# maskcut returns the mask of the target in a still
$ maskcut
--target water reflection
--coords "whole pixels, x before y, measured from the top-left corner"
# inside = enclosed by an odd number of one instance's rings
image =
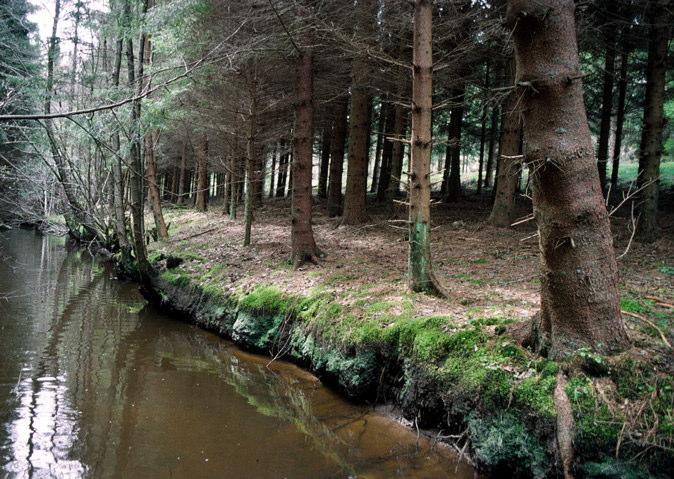
[[[10,295],[3,301],[0,326],[3,346],[0,351],[0,477],[234,477],[472,477],[472,471],[462,464],[456,473],[452,455],[441,449],[432,451],[428,442],[371,410],[347,404],[308,374],[281,361],[266,367],[267,359],[245,354],[209,333],[167,318],[142,302],[134,285],[111,280],[110,272],[93,262],[85,252],[66,250],[62,243],[27,232],[11,232],[0,235],[0,295]]]

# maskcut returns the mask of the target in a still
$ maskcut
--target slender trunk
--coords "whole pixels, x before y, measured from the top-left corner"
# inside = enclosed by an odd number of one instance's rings
[[[611,185],[611,190],[616,192],[619,174],[620,157],[621,153],[623,129],[625,116],[625,108],[627,88],[627,75],[629,63],[629,54],[628,27],[625,27],[626,31],[623,34],[620,65],[620,72],[618,90],[618,97],[614,148],[612,162]]]
[[[298,74],[298,102],[296,110],[296,126],[294,132],[294,147],[295,155],[292,162],[293,181],[291,194],[292,198],[291,259],[296,268],[307,261],[314,262],[320,254],[315,242],[311,223],[312,217],[312,159],[313,149],[312,145],[313,131],[313,52],[307,47],[301,56]]]
[[[409,286],[413,291],[441,295],[446,294],[435,277],[431,263],[430,240],[431,223],[430,218],[430,196],[431,192],[430,175],[430,167],[432,147],[432,12],[432,4],[430,0],[415,0],[413,53],[412,130],[409,208],[409,245],[408,264]]]
[[[457,201],[460,197],[462,193],[460,172],[461,164],[461,138],[464,108],[465,84],[461,82],[461,85],[454,90],[454,97],[457,104],[451,111],[450,120],[447,151],[446,166],[445,174],[447,175],[447,184],[446,188],[445,201],[452,202]]]
[[[197,177],[196,184],[196,191],[195,208],[199,211],[206,211],[209,185],[208,166],[208,138],[205,133],[202,137],[201,145],[196,152],[196,173]]]
[[[504,106],[500,144],[500,157],[498,162],[494,201],[488,222],[494,226],[505,227],[510,226],[514,220],[516,191],[518,185],[521,166],[521,139],[522,127],[521,112],[518,106],[517,95],[509,94]],[[508,86],[513,85],[515,80],[515,64],[514,59],[508,63],[507,72]]]
[[[390,106],[382,101],[380,104],[379,118],[378,119],[377,138],[375,150],[375,159],[373,167],[372,180],[370,188],[370,193],[378,192],[378,187],[381,175],[380,172],[381,168],[382,148],[384,137],[384,132],[386,125],[387,112],[390,110]]]
[[[181,156],[180,161],[179,172],[179,176],[177,188],[177,204],[184,204],[184,191],[186,171],[187,151],[187,142],[185,141],[182,145]]]
[[[330,126],[326,126],[323,130],[321,152],[321,159],[319,175],[318,192],[318,198],[327,198],[327,191],[328,177],[331,143],[331,136],[332,134]]]
[[[377,201],[384,201],[386,197],[386,193],[391,180],[391,173],[393,150],[394,142],[390,140],[390,137],[395,134],[396,109],[392,106],[388,107],[385,121],[385,125],[383,145],[380,166],[380,172],[378,176],[377,193]]]
[[[637,235],[640,240],[646,242],[656,241],[658,235],[657,226],[657,209],[659,186],[659,176],[660,162],[663,148],[662,139],[665,121],[663,105],[664,107],[669,33],[668,13],[664,4],[658,1],[649,2],[648,21],[650,28],[648,51],[648,60],[646,70],[646,89],[644,105],[643,121],[639,160],[639,170],[637,180],[637,185],[641,190],[639,196],[640,203]]]
[[[278,176],[278,181],[276,189],[276,197],[285,197],[285,192],[287,176],[287,172],[289,152],[287,150],[286,140],[282,139],[281,138],[279,147],[280,151],[279,163]]]
[[[405,153],[405,143],[402,141],[393,142],[391,158],[390,178],[386,194],[385,203],[390,210],[393,207],[395,199],[399,192],[401,181],[404,155]],[[397,139],[401,140],[405,135],[407,127],[407,113],[402,106],[396,105],[395,110],[394,131],[394,135]]]
[[[235,220],[237,215],[238,201],[238,187],[239,165],[238,158],[236,152],[232,156],[230,160],[230,189],[229,212],[229,220]]]
[[[145,40],[147,33],[143,30],[140,35],[138,62],[138,73],[134,77],[134,62],[132,41],[128,38],[127,47],[127,60],[129,68],[128,76],[131,84],[136,83],[136,92],[137,98],[132,102],[131,113],[132,137],[130,154],[131,158],[129,186],[131,200],[130,204],[134,246],[134,250],[141,282],[149,282],[151,267],[147,259],[147,254],[145,245],[144,204],[143,198],[144,184],[144,172],[141,148],[141,96],[143,89],[144,66],[143,64]],[[145,0],[143,7],[143,17],[149,8],[149,0]]]
[[[146,131],[144,136],[145,160],[147,182],[151,206],[158,238],[162,240],[168,239],[168,230],[163,215],[161,204],[161,197],[157,182],[157,177],[155,163],[155,134],[150,131]],[[144,36],[144,44],[142,61],[144,65],[144,73],[141,80],[143,90],[149,89],[151,80],[149,73],[152,63],[152,47],[149,33]]]
[[[485,167],[485,174],[483,186],[487,188],[492,186],[494,166],[494,161],[496,154],[496,147],[498,136],[498,129],[499,109],[498,105],[493,105],[491,113],[491,120],[489,134],[487,161]]]
[[[342,193],[342,182],[345,144],[347,127],[348,101],[348,97],[342,97],[336,100],[335,111],[335,119],[332,131],[330,157],[330,167],[328,192],[327,211],[328,217],[335,217],[341,215]]]
[[[112,160],[113,202],[115,231],[118,243],[122,249],[128,250],[130,246],[126,233],[124,198],[124,188],[121,159],[119,155],[120,147],[120,139],[119,132],[116,128],[112,136],[112,148],[115,154]],[[112,76],[112,83],[114,88],[119,87],[121,64],[123,45],[123,39],[119,38],[116,43],[115,60],[114,68]]]
[[[250,245],[251,239],[251,231],[253,216],[254,199],[255,193],[253,186],[253,179],[255,174],[254,169],[257,163],[256,154],[256,146],[255,142],[257,106],[254,96],[251,103],[250,113],[248,120],[247,150],[246,165],[246,173],[245,177],[246,185],[246,192],[244,202],[244,236],[243,245],[246,246]]]
[[[275,190],[275,186],[274,181],[275,183],[276,160],[276,146],[275,144],[272,153],[271,157],[270,180],[269,192],[268,197],[270,198],[274,197]]]
[[[613,87],[615,71],[615,62],[616,52],[615,35],[616,27],[612,24],[606,24],[604,27],[604,65],[602,95],[602,103],[598,144],[597,160],[600,182],[603,192],[606,193],[607,166],[609,146],[609,141],[611,130],[611,115],[613,107]],[[606,9],[606,15],[605,22],[613,21],[616,13],[616,2],[613,0],[607,0],[604,2]]]
[[[583,100],[581,76],[579,70],[573,0],[509,0],[507,18],[513,28],[517,63],[517,83],[520,87],[526,144],[525,159],[530,168],[534,209],[538,226],[541,261],[541,312],[533,323],[532,337],[541,351],[547,349],[550,357],[560,358],[584,346],[600,352],[610,352],[625,346],[628,340],[620,312],[617,270],[608,214],[605,207]]]

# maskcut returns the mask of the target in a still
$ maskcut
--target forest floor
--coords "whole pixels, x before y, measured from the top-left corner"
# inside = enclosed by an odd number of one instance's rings
[[[196,286],[205,294],[239,299],[239,304],[278,306],[279,298],[309,298],[308,303],[294,302],[292,307],[309,335],[318,335],[328,349],[341,349],[359,351],[394,347],[399,362],[406,364],[401,396],[421,425],[424,414],[441,407],[440,419],[430,419],[427,425],[446,424],[455,413],[468,425],[472,455],[478,464],[492,470],[524,454],[508,468],[526,468],[525,475],[539,475],[550,461],[543,448],[518,435],[522,424],[543,443],[550,440],[555,414],[553,391],[559,366],[517,346],[507,333],[530,319],[539,309],[539,255],[533,220],[511,228],[495,228],[484,223],[489,213],[486,199],[469,196],[457,204],[433,206],[432,256],[436,275],[449,292],[448,299],[409,292],[406,284],[407,252],[405,224],[373,206],[369,223],[360,226],[336,227],[337,221],[326,216],[320,202],[314,207],[314,233],[318,246],[325,254],[318,265],[308,264],[296,270],[290,265],[290,205],[287,199],[266,200],[255,212],[251,246],[243,247],[243,220],[230,220],[216,203],[205,213],[178,207],[165,209],[171,239],[149,244],[150,256],[167,284]],[[615,246],[620,275],[621,305],[633,348],[615,357],[606,358],[582,350],[565,370],[570,379],[566,388],[576,420],[576,447],[584,462],[600,471],[623,467],[622,458],[645,460],[653,472],[674,463],[674,353],[674,208],[661,213],[661,239],[651,245],[630,241],[629,218],[612,217]],[[164,257],[177,256],[184,261],[176,268],[166,269]],[[409,372],[411,363],[422,363],[421,373]],[[336,369],[350,368],[354,362],[340,362]],[[493,445],[494,433],[507,443]],[[519,411],[515,422],[508,411]],[[522,206],[521,217],[529,212]]]
[[[496,228],[484,223],[490,210],[478,199],[466,199],[455,205],[438,205],[433,209],[432,256],[436,275],[451,295],[445,299],[412,293],[407,288],[407,248],[405,223],[388,219],[391,215],[373,208],[370,223],[360,226],[335,228],[336,220],[328,218],[320,206],[314,211],[314,233],[318,246],[325,254],[318,265],[308,265],[294,270],[288,262],[290,255],[289,201],[268,199],[255,213],[251,247],[242,247],[243,225],[242,219],[230,220],[216,204],[206,213],[180,208],[166,209],[165,214],[172,236],[167,242],[153,244],[150,250],[178,256],[186,260],[181,269],[202,285],[219,284],[225,293],[250,289],[260,285],[273,286],[291,295],[309,295],[315,287],[330,291],[348,305],[363,307],[363,316],[372,319],[379,313],[391,313],[405,309],[413,316],[449,315],[459,324],[482,318],[528,319],[538,310],[540,289],[538,243],[533,220],[513,228]],[[654,244],[630,243],[630,233],[626,218],[613,218],[613,227],[616,255],[627,253],[618,260],[623,309],[632,312],[643,312],[666,331],[671,328],[658,313],[674,302],[674,213],[661,217],[662,235]],[[629,329],[643,326],[635,317],[626,317]]]

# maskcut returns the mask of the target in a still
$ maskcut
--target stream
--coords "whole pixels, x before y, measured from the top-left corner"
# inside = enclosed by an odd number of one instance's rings
[[[175,478],[473,478],[475,472],[451,450],[398,423],[384,412],[345,401],[310,374],[289,363],[243,352],[231,343],[215,335],[165,315],[142,299],[135,284],[116,280],[109,267],[94,260],[85,249],[66,247],[64,238],[44,236],[29,230],[0,232],[0,478],[46,477]]]

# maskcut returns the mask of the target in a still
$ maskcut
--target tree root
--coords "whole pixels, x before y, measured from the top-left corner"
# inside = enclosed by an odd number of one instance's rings
[[[565,390],[566,382],[566,377],[563,371],[560,370],[556,376],[557,384],[554,393],[554,401],[557,414],[557,443],[563,469],[565,479],[573,479],[572,467],[573,469],[574,451],[573,443],[574,437],[574,420],[571,405]]]

